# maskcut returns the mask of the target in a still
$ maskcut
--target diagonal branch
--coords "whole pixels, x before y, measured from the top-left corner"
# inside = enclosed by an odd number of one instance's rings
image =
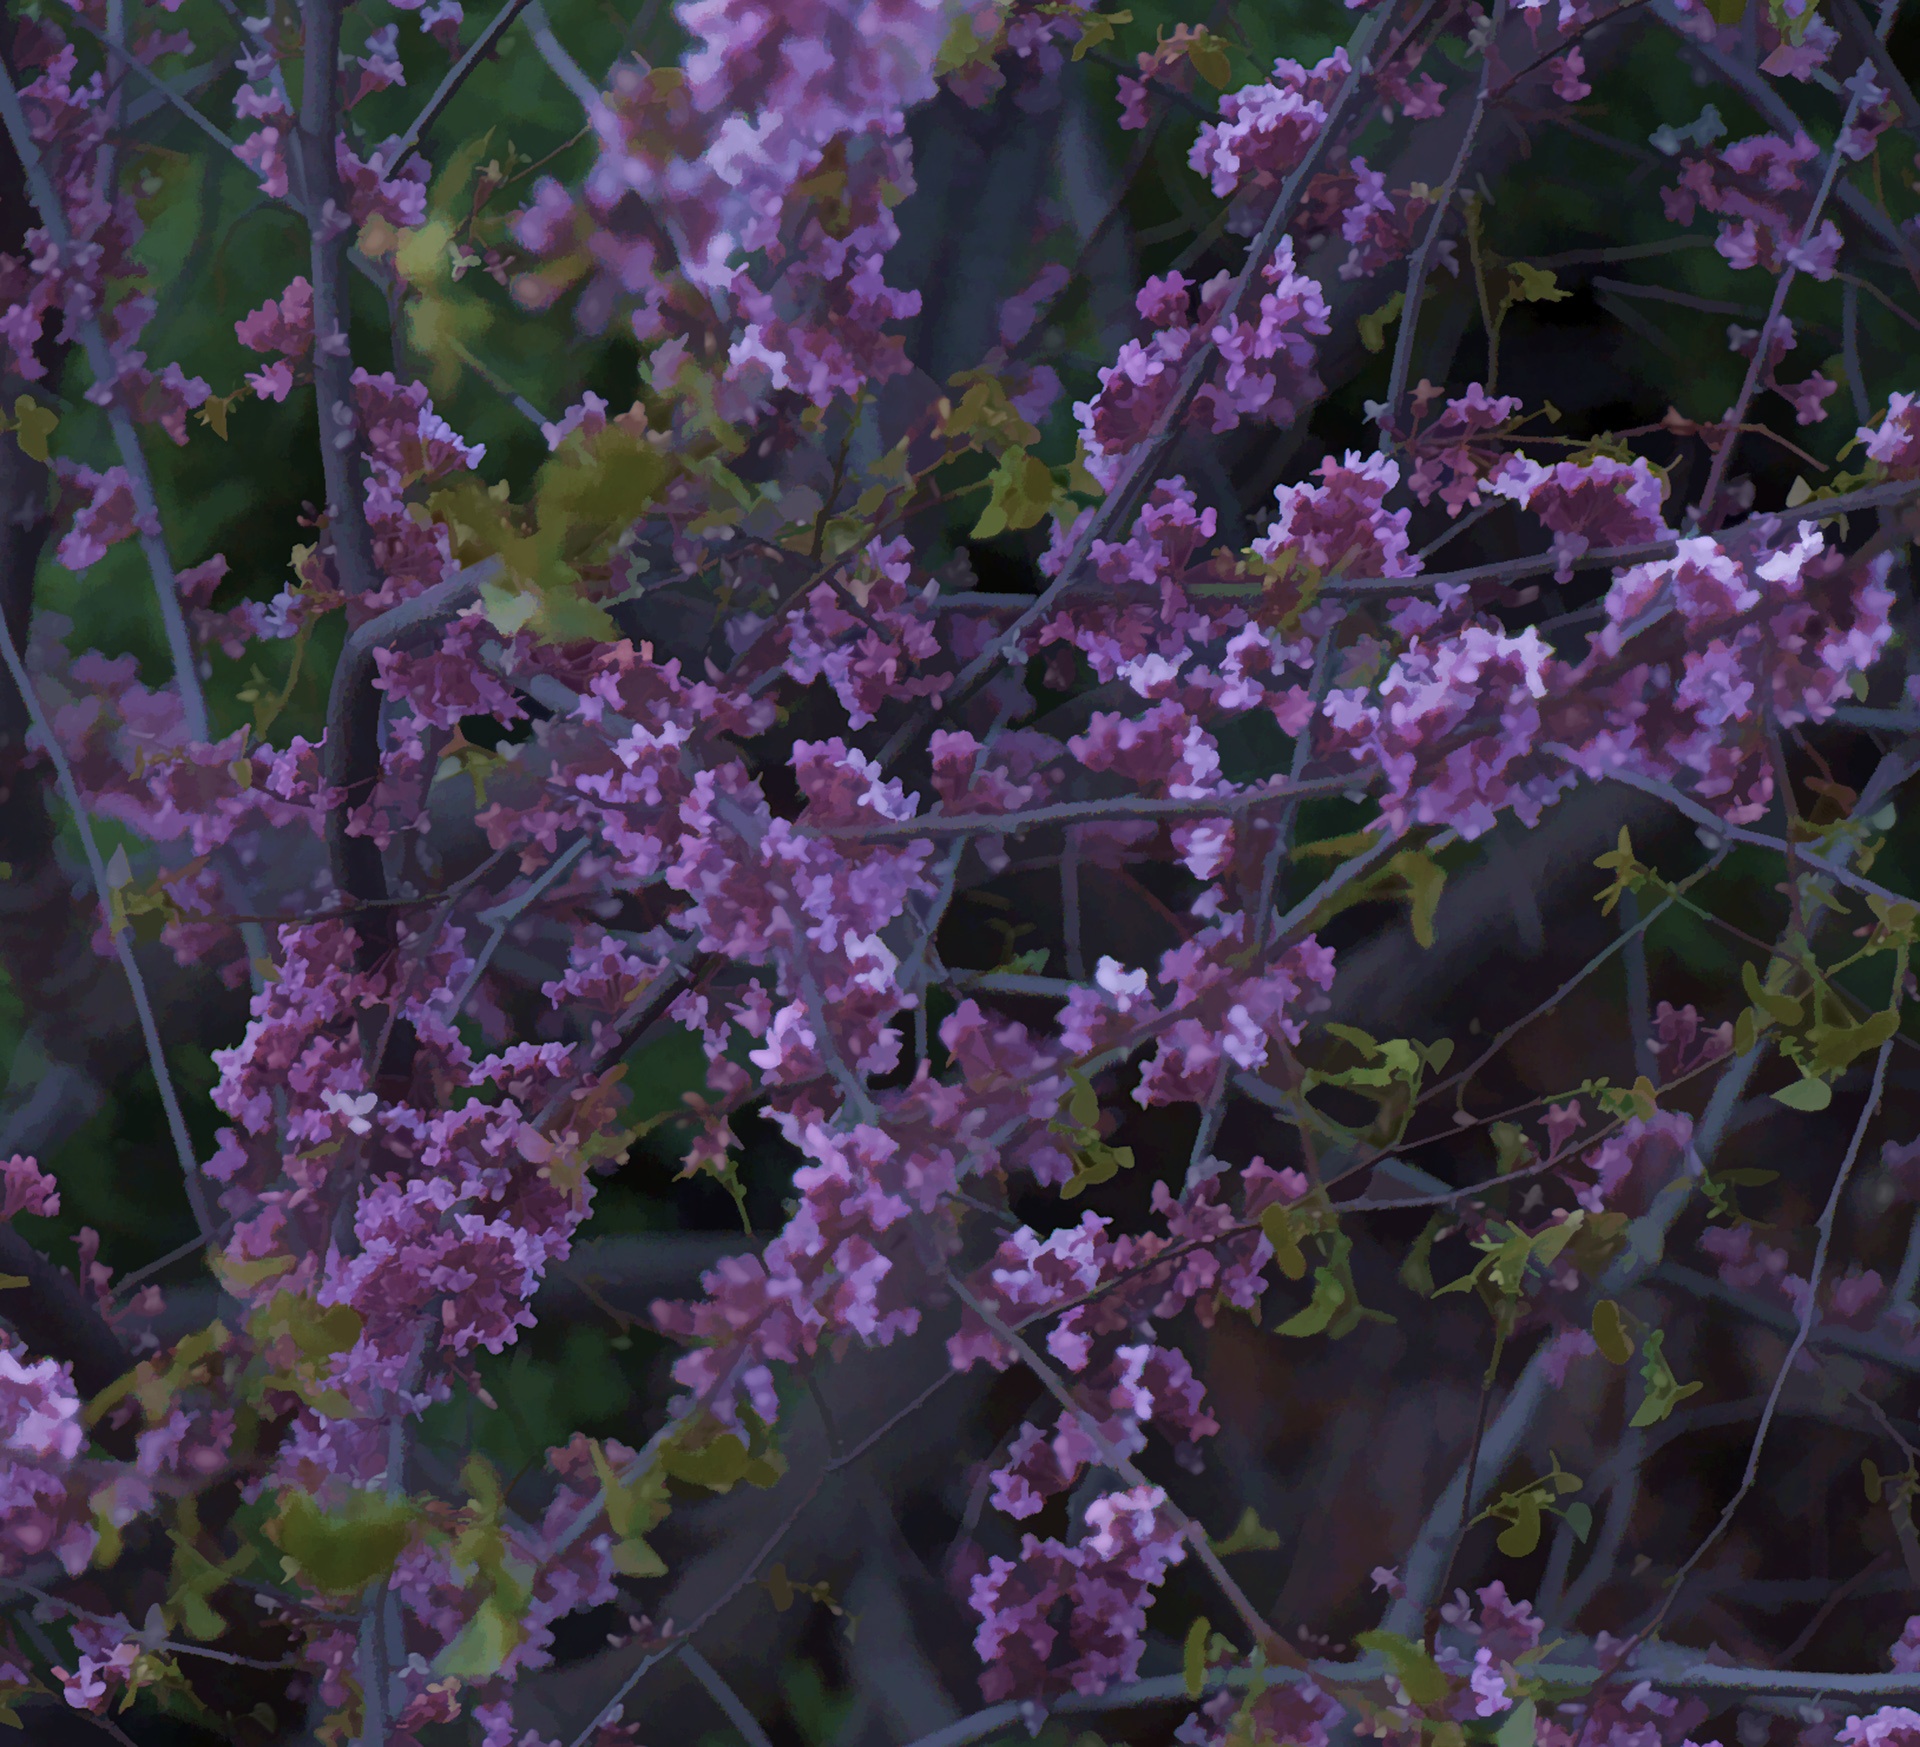
[[[63,798],[73,818],[116,957],[128,981],[139,1024],[192,1210],[203,1236],[215,1230],[212,1206],[170,1073],[145,982],[131,948],[131,928],[123,921],[114,925],[109,905],[110,884],[88,813],[64,751],[42,709],[10,630],[0,615],[0,655],[51,763]]]
[[[417,144],[433,126],[481,60],[491,54],[506,30],[527,6],[529,0],[507,0],[458,61],[444,76],[421,110],[393,146],[382,153],[383,166],[390,170],[404,163]]]

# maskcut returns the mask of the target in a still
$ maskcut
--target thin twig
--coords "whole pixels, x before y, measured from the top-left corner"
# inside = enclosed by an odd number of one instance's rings
[[[1420,1630],[1437,1590],[1442,1564],[1462,1508],[1477,1509],[1481,1500],[1470,1495],[1464,1466],[1435,1501],[1405,1560],[1404,1593],[1391,1604],[1382,1623],[1385,1629],[1409,1635]],[[1548,1379],[1544,1347],[1531,1356],[1486,1433],[1477,1481],[1482,1495],[1511,1459],[1553,1387]],[[1628,1248],[1610,1265],[1598,1288],[1600,1295],[1615,1296],[1640,1273],[1644,1256],[1653,1252],[1692,1191],[1691,1180],[1684,1176],[1662,1189],[1631,1230]],[[1735,1106],[1771,1044],[1764,1036],[1751,1050],[1727,1063],[1694,1139],[1701,1158],[1710,1160]]]
[[[148,990],[132,951],[130,926],[113,926],[109,878],[93,830],[91,820],[64,749],[48,721],[4,617],[0,615],[0,655],[23,701],[34,729],[54,767],[57,784],[74,821],[102,913],[102,925],[108,929],[116,957],[129,984],[150,1067],[155,1080],[193,1214],[204,1239],[211,1240],[216,1228],[216,1220],[165,1055]]]
[[[381,154],[381,164],[389,171],[400,166],[437,120],[483,58],[490,54],[501,37],[528,4],[528,0],[507,0],[461,57],[444,76],[423,107],[393,145]]]
[[[740,1734],[748,1747],[773,1747],[764,1730],[731,1687],[691,1643],[683,1643],[678,1650],[679,1659],[705,1690]]]
[[[120,373],[96,314],[74,320],[98,393],[107,397],[106,414],[122,465],[128,477],[137,537],[151,575],[180,699],[184,726],[191,739],[204,743],[208,737],[208,717],[194,649],[180,601],[177,577],[161,528],[156,496],[133,421],[114,390]],[[26,174],[29,193],[54,246],[67,257],[75,247],[63,205],[41,159],[26,116],[6,68],[0,64],[0,116]]]
[[[511,925],[580,859],[590,845],[590,839],[585,833],[553,860],[527,888],[510,899],[482,913],[477,919],[489,927],[489,937],[476,957],[468,976],[447,1014],[449,1021],[461,1012],[481,980]]]
[[[1495,62],[1490,46],[1500,33],[1506,20],[1506,0],[1495,0],[1483,60],[1481,79],[1469,119],[1448,175],[1435,199],[1432,215],[1409,268],[1402,314],[1385,398],[1375,412],[1383,446],[1394,446],[1400,430],[1401,404],[1407,389],[1420,310],[1431,266],[1456,193],[1476,143],[1490,102]]]
[[[198,1657],[228,1666],[265,1671],[277,1671],[298,1666],[291,1658],[274,1661],[248,1657],[202,1645],[183,1643],[162,1639],[145,1647],[171,1654]],[[118,1618],[94,1612],[17,1578],[0,1576],[0,1586],[29,1597],[41,1605],[59,1610],[69,1617],[104,1627],[121,1628],[125,1623]]]
[[[1714,452],[1705,488],[1692,516],[1693,526],[1711,533],[1719,495],[1762,375],[1769,371],[1771,339],[1783,315],[1786,301],[1798,272],[1791,255],[1806,250],[1818,229],[1826,205],[1833,192],[1844,156],[1837,145],[1829,152],[1822,179],[1800,230],[1797,249],[1783,262],[1768,314],[1759,329],[1753,356],[1734,405],[1726,421],[1731,428]],[[1851,95],[1842,126],[1842,134],[1852,128],[1861,110],[1861,87]]]
[[[1750,1447],[1741,1480],[1715,1523],[1678,1570],[1650,1621],[1635,1632],[1620,1655],[1622,1665],[1639,1644],[1656,1634],[1670,1612],[1689,1576],[1729,1529],[1738,1510],[1754,1486],[1774,1416],[1795,1363],[1805,1349],[1819,1313],[1818,1299],[1839,1208],[1869,1127],[1878,1114],[1893,1041],[1890,1037],[1877,1052],[1872,1084],[1817,1225],[1817,1243],[1795,1331],[1778,1370]],[[1895,1006],[1899,1003],[1903,974],[1895,977]],[[1901,954],[1899,969],[1904,974],[1906,958]]]
[[[575,97],[590,119],[605,107],[602,95],[554,33],[539,0],[526,0],[523,9],[530,35],[550,69]]]

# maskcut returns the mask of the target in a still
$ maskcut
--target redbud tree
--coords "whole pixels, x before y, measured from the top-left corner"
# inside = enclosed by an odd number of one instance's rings
[[[0,52],[0,1037],[0,1720],[37,1742],[932,1747],[1025,1740],[1276,1747],[1920,1745],[1920,1308],[1920,1034],[1904,1018],[1920,904],[1920,704],[1907,551],[1920,514],[1920,109],[1898,0],[1364,0],[1097,8],[1080,0],[682,0],[674,8],[391,0],[10,0]]]

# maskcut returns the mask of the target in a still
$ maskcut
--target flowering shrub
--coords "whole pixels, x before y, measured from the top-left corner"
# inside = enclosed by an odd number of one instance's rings
[[[60,3],[9,8],[0,87],[0,496],[0,942],[14,1064],[0,1128],[0,1721],[143,1740],[616,1747],[711,1724],[649,1709],[680,1672],[756,1747],[776,1705],[804,1739],[964,1742],[1083,1721],[1195,1746],[1920,1741],[1911,1383],[1920,1368],[1910,965],[1920,901],[1903,787],[1920,762],[1907,555],[1920,482],[1911,362],[1920,237],[1898,5],[1350,0],[1337,17],[1103,11],[1081,0],[693,0],[617,22],[510,0],[477,29],[460,7]],[[1623,418],[1591,359],[1601,331],[1670,350],[1664,417]],[[1614,185],[1586,218],[1534,211],[1565,154]],[[1680,57],[1760,131],[1681,111]],[[82,1128],[140,1088],[124,1157]],[[1642,312],[1653,307],[1721,323],[1686,352]]]

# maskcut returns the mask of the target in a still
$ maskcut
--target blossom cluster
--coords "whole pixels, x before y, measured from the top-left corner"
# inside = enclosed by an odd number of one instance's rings
[[[316,325],[346,232],[377,277],[377,239],[428,231],[433,165],[360,133],[354,111],[407,78],[393,22],[371,27],[314,132],[287,86],[300,32],[245,20],[234,155],[316,232],[304,269],[232,323],[247,394],[289,414],[318,399],[328,498],[271,599],[238,598],[226,555],[154,577],[191,646],[169,679],[35,627],[36,745],[81,816],[136,840],[104,876],[97,944],[125,956],[130,904],[160,911],[172,957],[252,986],[245,1030],[213,1055],[214,1148],[186,1158],[223,1319],[165,1354],[87,1251],[87,1312],[146,1359],[90,1406],[58,1353],[0,1344],[0,1577],[78,1577],[150,1522],[187,1550],[181,1593],[253,1505],[289,1579],[271,1608],[335,1733],[382,1718],[396,1744],[468,1716],[490,1747],[538,1747],[514,1691],[555,1661],[556,1626],[654,1573],[645,1516],[718,1449],[761,1463],[816,1363],[938,1329],[952,1372],[1030,1370],[1047,1391],[981,1471],[986,1525],[957,1561],[988,1702],[1099,1695],[1138,1676],[1170,1571],[1219,1561],[1177,1496],[1222,1424],[1182,1339],[1310,1282],[1295,1333],[1344,1335],[1365,1320],[1333,1172],[1392,1152],[1437,1053],[1325,1022],[1343,969],[1332,918],[1437,868],[1431,854],[1541,816],[1585,781],[1651,787],[1714,830],[1757,826],[1779,800],[1779,735],[1834,720],[1894,645],[1893,551],[1850,547],[1825,510],[1692,521],[1649,456],[1529,434],[1530,408],[1486,377],[1384,409],[1372,439],[1296,469],[1238,550],[1223,537],[1229,504],[1174,449],[1300,427],[1317,401],[1336,291],[1408,257],[1446,200],[1368,165],[1349,92],[1397,127],[1433,124],[1456,94],[1421,65],[1430,43],[1292,62],[1218,97],[1186,159],[1237,235],[1272,239],[1236,270],[1148,277],[1123,338],[1052,427],[1075,464],[1040,453],[1063,370],[1025,357],[1074,272],[1048,258],[997,309],[983,367],[929,389],[902,332],[922,294],[889,282],[915,175],[908,114],[935,104],[1040,108],[1110,17],[1071,4],[686,0],[677,68],[623,59],[586,109],[594,161],[575,187],[545,176],[512,219],[512,298],[643,348],[642,391],[624,412],[593,391],[540,427],[548,454],[523,503],[406,367],[374,371]],[[628,1056],[678,1033],[703,1064],[676,1110],[685,1169],[735,1189],[748,1119],[765,1122],[792,1168],[780,1224],[649,1318],[678,1347],[668,1424],[646,1448],[580,1436],[546,1454],[543,1504],[524,1515],[481,1463],[448,1481],[409,1454],[439,1408],[486,1391],[644,1130],[628,1122]],[[15,375],[40,383],[55,339],[85,348],[121,460],[53,459],[57,562],[82,573],[129,539],[165,551],[138,430],[184,445],[210,385],[136,349],[155,306],[112,148],[124,98],[52,23],[18,32],[22,140],[54,207],[0,263],[0,322]],[[1580,1234],[1604,1245],[1703,1170],[1693,1118],[1655,1096],[1735,1052],[1735,1029],[1662,1002],[1647,1049],[1662,1086],[1565,1098],[1503,1141],[1519,1211],[1446,1195],[1445,1237],[1521,1258],[1500,1337],[1536,1336],[1554,1382],[1601,1350]],[[1693,133],[1664,206],[1675,226],[1709,213],[1732,268],[1832,280],[1846,239],[1824,215],[1813,140]],[[1440,1606],[1431,1692],[1404,1667],[1381,1677],[1376,1735],[1481,1725],[1518,1710],[1545,1624],[1498,1581]],[[955,894],[988,888],[1019,856],[1125,880],[1167,923],[1162,944],[1084,939],[1076,897],[1053,956],[970,965]],[[338,626],[346,643],[322,738],[205,729],[198,652],[249,662]],[[1814,1322],[1888,1334],[1881,1276],[1805,1272],[1749,1223],[1719,1223],[1699,1240],[1726,1286]],[[984,457],[1001,525],[1037,530],[1033,596],[981,591],[916,518]],[[1594,1695],[1539,1717],[1540,1742],[1678,1747],[1706,1710],[1631,1674],[1632,1644]],[[1262,1736],[1326,1747],[1345,1711],[1319,1676],[1206,1697],[1178,1733],[1192,1747]],[[63,1692],[94,1714],[178,1673],[147,1621],[75,1611]],[[1097,1208],[1040,1214],[1138,1168],[1122,1130],[1149,1111],[1189,1124],[1191,1156],[1153,1162],[1143,1230]],[[1414,520],[1437,502],[1454,526],[1496,514],[1525,554],[1508,576],[1436,570]],[[1586,97],[1585,5],[1519,8],[1561,106]],[[1920,418],[1904,392],[1857,427],[1871,489],[1920,481]],[[1130,132],[1215,49],[1191,29],[1140,55],[1119,96]],[[1783,323],[1729,342],[1804,425],[1823,421],[1834,379],[1778,380],[1797,334]],[[1501,590],[1602,568],[1582,654]],[[1300,1128],[1300,1168],[1222,1142],[1223,1111],[1244,1094]],[[1320,1085],[1379,1100],[1381,1124],[1324,1161]],[[12,1158],[0,1221],[59,1212],[57,1180]],[[1868,158],[1893,100],[1862,72],[1841,155]],[[1809,78],[1836,50],[1813,24],[1769,49],[1769,75]],[[1892,1707],[1847,1724],[1846,1747],[1906,1747],[1920,1717]],[[417,22],[457,45],[461,7],[443,0]],[[1461,51],[1490,52],[1480,25],[1441,9]],[[331,155],[339,201],[298,185]],[[1321,799],[1359,811],[1316,840]],[[256,907],[296,911],[250,946]]]

